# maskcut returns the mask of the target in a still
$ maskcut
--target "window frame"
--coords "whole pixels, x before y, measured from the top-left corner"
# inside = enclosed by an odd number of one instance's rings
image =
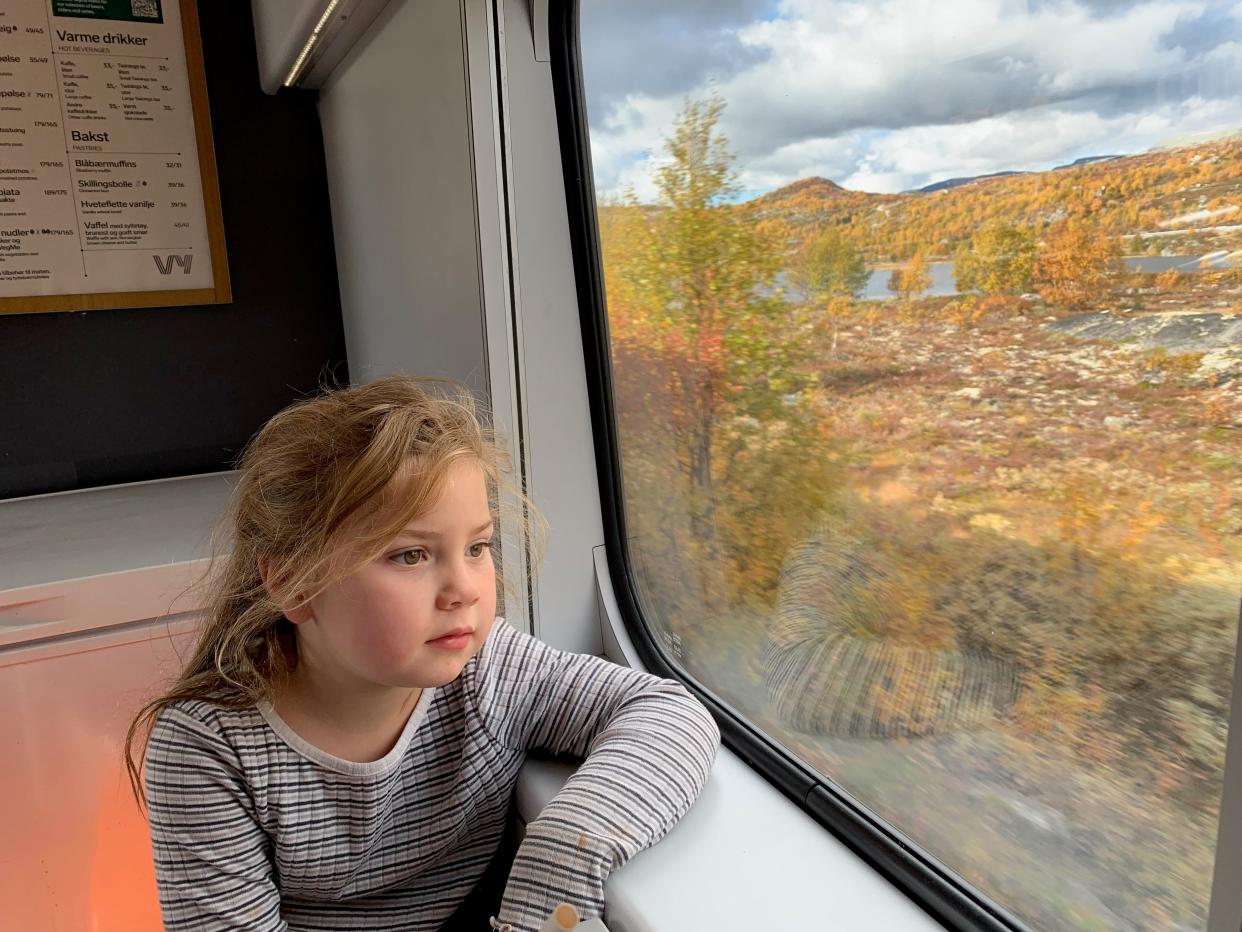
[[[586,105],[581,68],[579,0],[549,0],[547,25],[553,86],[591,418],[608,568],[622,620],[643,663],[655,674],[680,680],[705,704],[719,724],[725,745],[946,928],[971,932],[1025,932],[1031,927],[934,859],[915,842],[880,821],[837,786],[784,749],[691,676],[673,665],[643,615],[628,547],[616,418],[612,406],[613,378]],[[1242,883],[1230,883],[1242,863],[1242,739],[1228,728],[1224,783],[1207,932],[1237,932],[1242,926]],[[1229,725],[1242,717],[1242,690],[1233,689]],[[1240,619],[1234,678],[1242,664],[1242,623]]]

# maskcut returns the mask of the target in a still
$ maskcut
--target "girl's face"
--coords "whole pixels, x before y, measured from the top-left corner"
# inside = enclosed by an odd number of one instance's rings
[[[339,581],[288,616],[298,625],[298,665],[321,681],[352,690],[374,687],[435,687],[451,682],[485,641],[494,619],[496,605],[495,572],[491,551],[493,528],[484,475],[477,461],[467,457],[451,464],[442,493],[432,509],[417,518],[375,559]]]

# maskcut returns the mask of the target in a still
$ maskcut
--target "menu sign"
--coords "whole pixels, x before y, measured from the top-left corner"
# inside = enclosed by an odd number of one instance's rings
[[[0,313],[229,301],[219,201],[193,0],[5,0],[0,7]]]

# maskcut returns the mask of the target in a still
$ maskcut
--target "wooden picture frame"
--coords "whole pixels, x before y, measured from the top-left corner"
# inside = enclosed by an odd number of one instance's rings
[[[204,65],[196,0],[164,0],[177,3],[180,12],[189,94],[191,103],[208,244],[212,267],[213,287],[202,288],[0,297],[0,314],[19,314],[230,303],[232,299],[219,186],[217,175]]]

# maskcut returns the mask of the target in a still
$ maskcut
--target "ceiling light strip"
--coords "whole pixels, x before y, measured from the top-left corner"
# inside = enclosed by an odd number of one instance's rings
[[[303,70],[309,61],[312,54],[318,47],[326,31],[327,26],[342,0],[330,0],[318,21],[293,64],[284,81],[285,86],[294,87],[301,79]]]

